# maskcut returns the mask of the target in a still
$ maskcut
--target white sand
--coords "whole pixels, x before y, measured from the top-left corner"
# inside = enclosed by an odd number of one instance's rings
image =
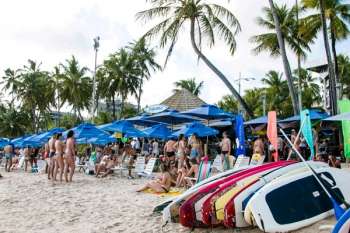
[[[156,195],[134,192],[140,185],[146,183],[146,179],[129,180],[115,176],[104,179],[99,179],[76,172],[73,183],[52,185],[43,174],[34,174],[19,172],[5,173],[2,168],[0,171],[4,178],[0,179],[0,233],[24,233],[33,232],[37,233],[66,232],[87,233],[94,232],[98,233],[111,232],[162,232],[161,216],[152,214],[152,208],[163,199]],[[163,232],[191,232],[191,230],[180,226],[180,224],[169,224],[163,228]],[[319,224],[332,224],[336,221],[331,218],[315,225],[297,232],[304,233],[318,232]],[[197,229],[192,232],[235,232],[231,229],[218,228],[212,231],[208,229]],[[239,231],[245,233],[261,232],[256,229]]]

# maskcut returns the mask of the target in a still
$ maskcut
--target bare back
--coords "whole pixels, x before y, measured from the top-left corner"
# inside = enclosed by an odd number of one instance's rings
[[[75,156],[75,143],[73,138],[68,138],[67,140],[65,154],[67,156]]]

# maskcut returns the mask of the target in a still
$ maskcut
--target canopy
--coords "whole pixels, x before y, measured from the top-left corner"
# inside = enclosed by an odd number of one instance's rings
[[[205,104],[198,108],[197,108],[182,112],[182,114],[187,115],[194,116],[203,119],[210,120],[227,118],[231,118],[234,116],[233,115],[224,111],[217,107],[218,106]]]
[[[36,141],[41,143],[45,143],[55,134],[59,133],[63,133],[64,131],[64,129],[62,128],[53,128],[46,132],[39,134],[32,138],[33,141]]]
[[[144,133],[134,127],[130,122],[125,120],[120,120],[122,121],[115,121],[111,123],[99,126],[99,129],[105,130],[106,131],[123,133],[124,134],[128,137],[144,137],[145,135]]]
[[[315,110],[311,110],[309,111],[310,115],[310,119],[313,120],[321,120],[328,117],[329,115],[328,113],[320,111]],[[280,123],[284,123],[291,122],[295,121],[300,122],[300,115],[297,115],[290,117],[283,120],[277,121]]]
[[[25,139],[33,137],[33,135],[27,135],[25,136],[19,137],[11,140],[10,143],[14,145],[14,146],[18,148],[19,147],[21,147],[21,145]]]
[[[147,117],[147,121],[148,120],[165,123],[172,125],[196,121],[198,120],[190,116],[182,114],[177,111],[173,111],[175,110],[172,111],[164,112]]]
[[[264,116],[260,117],[253,119],[249,121],[244,122],[244,125],[254,125],[263,124],[267,124],[268,122],[268,118],[267,116]]]
[[[350,112],[348,112],[346,113],[339,114],[322,120],[325,121],[345,121],[349,120],[350,122]]]
[[[158,122],[147,120],[147,117],[151,115],[147,114],[143,114],[138,116],[137,116],[126,119],[126,121],[128,121],[133,124],[143,126],[149,127],[155,125],[159,124]]]
[[[204,137],[217,135],[219,132],[219,131],[204,125],[204,124],[197,122],[192,122],[194,123],[190,123],[184,126],[179,130],[172,134],[172,136],[177,136],[177,137],[181,134],[182,134],[186,137],[188,137],[192,135],[193,134],[197,134],[199,138],[200,137]]]
[[[89,140],[89,139],[101,136],[110,136],[108,133],[98,128],[94,125],[89,123],[85,123],[78,125],[78,126],[71,129],[69,129],[74,131],[74,137],[77,139],[82,139]],[[69,130],[68,130],[63,133],[63,135],[66,137]]]
[[[152,127],[148,128],[144,130],[143,129],[143,133],[147,135],[147,137],[152,138],[167,139],[171,135],[171,131],[163,124],[159,124]]]

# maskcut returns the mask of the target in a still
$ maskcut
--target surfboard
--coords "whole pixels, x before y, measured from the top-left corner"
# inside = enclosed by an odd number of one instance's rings
[[[247,185],[251,183],[257,181],[258,177],[271,171],[287,165],[293,162],[279,161],[281,162],[270,163],[269,166],[261,166],[254,170],[250,173],[240,177],[234,180],[234,179],[224,184],[220,185],[220,188],[209,197],[203,204],[202,211],[202,215],[211,216],[211,222],[221,223],[224,219],[224,207],[226,203],[230,198],[230,196],[234,195],[238,193]],[[207,218],[202,220],[205,221],[210,219]]]
[[[261,176],[255,181],[248,184],[242,188],[241,192],[237,193],[237,195],[232,195],[230,199],[227,203],[224,208],[224,222],[223,222],[226,227],[247,227],[252,224],[247,223],[244,218],[244,213],[245,205],[249,200],[250,197],[257,191],[266,184],[277,178],[282,176],[292,171],[295,171],[306,166],[302,163],[292,163],[272,171],[266,174]],[[328,164],[321,162],[317,162],[309,161],[308,163],[314,168],[326,167]]]
[[[183,226],[190,227],[204,227],[206,226],[201,219],[199,214],[201,210],[201,206],[194,205],[204,197],[209,194],[216,191],[219,187],[219,185],[225,183],[243,175],[251,173],[252,171],[272,166],[274,165],[268,164],[258,166],[238,172],[230,176],[212,182],[202,187],[194,194],[183,203],[180,208],[180,222]],[[280,163],[282,162],[277,162]]]
[[[337,222],[333,229],[332,233],[349,233],[350,231],[350,209],[348,209],[341,217]]]
[[[156,212],[162,211],[162,220],[164,223],[169,222],[179,222],[179,209],[183,202],[187,199],[192,195],[197,192],[199,188],[205,186],[205,185],[217,180],[224,179],[224,178],[246,169],[250,167],[248,165],[247,167],[243,167],[236,169],[232,169],[215,175],[204,180],[192,187],[182,194],[174,198],[169,199],[164,202],[157,205],[154,209],[154,211],[158,211]]]
[[[299,229],[315,223],[333,214],[333,207],[332,203],[311,173],[307,171],[287,177],[277,179],[261,188],[249,201],[249,208],[256,224],[262,231],[269,232],[287,232]],[[333,193],[338,195],[333,197],[340,203],[339,196],[349,202],[350,198],[350,185],[348,185],[350,178],[350,173],[336,168],[324,167],[316,170],[320,175],[325,186]]]

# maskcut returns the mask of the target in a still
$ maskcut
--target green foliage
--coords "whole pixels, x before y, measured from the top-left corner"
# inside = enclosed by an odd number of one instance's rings
[[[227,112],[233,112],[231,113],[238,112],[238,103],[232,95],[226,95],[222,97],[222,99],[218,102],[217,106]]]
[[[97,116],[94,118],[93,122],[97,125],[109,123],[113,121],[113,117],[112,117],[111,113],[107,112],[98,112]]]
[[[341,55],[338,56],[339,77],[342,87],[342,97],[346,97],[350,99],[350,60],[349,56],[341,54]]]
[[[204,82],[202,80],[200,83],[196,83],[195,77],[190,79],[184,80],[180,80],[174,83],[176,89],[172,90],[175,92],[181,89],[185,89],[191,92],[193,95],[198,96],[201,92],[201,90],[203,87]]]
[[[23,136],[27,131],[28,128],[30,127],[31,123],[29,119],[29,114],[21,109],[18,110],[9,106],[0,105],[0,137],[14,138],[19,136]]]
[[[75,126],[83,122],[82,121],[82,120],[78,118],[74,115],[68,114],[64,114],[62,118],[61,116],[60,123],[60,127],[67,129],[73,128]]]

